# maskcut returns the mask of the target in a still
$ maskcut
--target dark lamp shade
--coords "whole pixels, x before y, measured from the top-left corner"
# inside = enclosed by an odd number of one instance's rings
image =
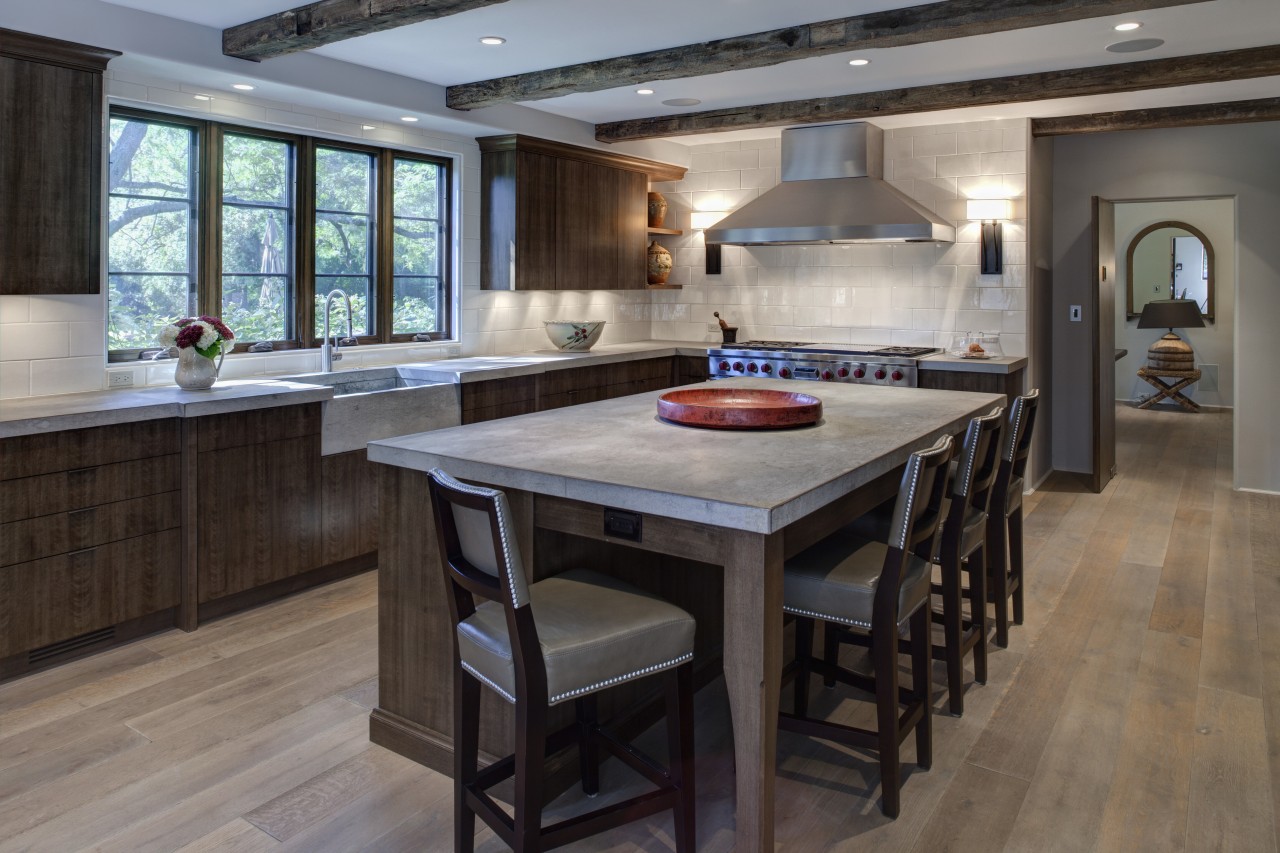
[[[1192,328],[1205,326],[1203,316],[1196,301],[1187,299],[1175,299],[1171,300],[1154,300],[1147,303],[1144,307],[1137,326],[1138,329],[1155,328]]]

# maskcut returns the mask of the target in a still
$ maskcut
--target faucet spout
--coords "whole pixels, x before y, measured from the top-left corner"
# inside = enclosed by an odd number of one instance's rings
[[[331,314],[334,300],[340,298],[345,302],[348,339],[353,338],[353,313],[350,296],[340,289],[334,289],[327,294],[325,304],[322,346],[322,368],[324,372],[332,372],[334,362],[341,360],[342,356],[338,351],[340,340],[335,333],[330,344]]]

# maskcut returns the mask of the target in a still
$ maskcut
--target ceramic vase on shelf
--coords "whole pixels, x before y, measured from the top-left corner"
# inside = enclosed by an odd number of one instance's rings
[[[181,347],[179,351],[178,363],[175,372],[175,383],[184,390],[209,390],[217,380],[221,363],[221,356],[217,362],[200,354],[194,347]]]
[[[653,240],[647,250],[647,283],[651,285],[660,285],[665,284],[671,272],[673,264],[670,252]]]
[[[658,192],[648,192],[648,226],[652,228],[662,228],[665,220],[665,216],[668,208],[668,204],[663,195]]]

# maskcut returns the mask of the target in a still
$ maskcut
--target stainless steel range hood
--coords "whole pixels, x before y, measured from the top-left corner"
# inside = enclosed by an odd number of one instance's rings
[[[706,230],[705,239],[708,244],[760,245],[895,242],[955,242],[955,229],[950,223],[883,180],[883,129],[867,123],[804,126],[783,130],[781,140],[781,183]]]

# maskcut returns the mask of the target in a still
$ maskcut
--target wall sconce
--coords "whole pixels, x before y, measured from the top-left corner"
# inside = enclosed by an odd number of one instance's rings
[[[1001,220],[1011,219],[1011,201],[1006,199],[968,199],[967,204],[967,219],[981,221],[981,274],[1002,274],[1002,227]]]
[[[696,231],[704,231],[717,223],[728,214],[724,211],[696,211],[691,211],[691,228]],[[716,244],[705,244],[705,273],[709,275],[721,275],[721,244]]]

